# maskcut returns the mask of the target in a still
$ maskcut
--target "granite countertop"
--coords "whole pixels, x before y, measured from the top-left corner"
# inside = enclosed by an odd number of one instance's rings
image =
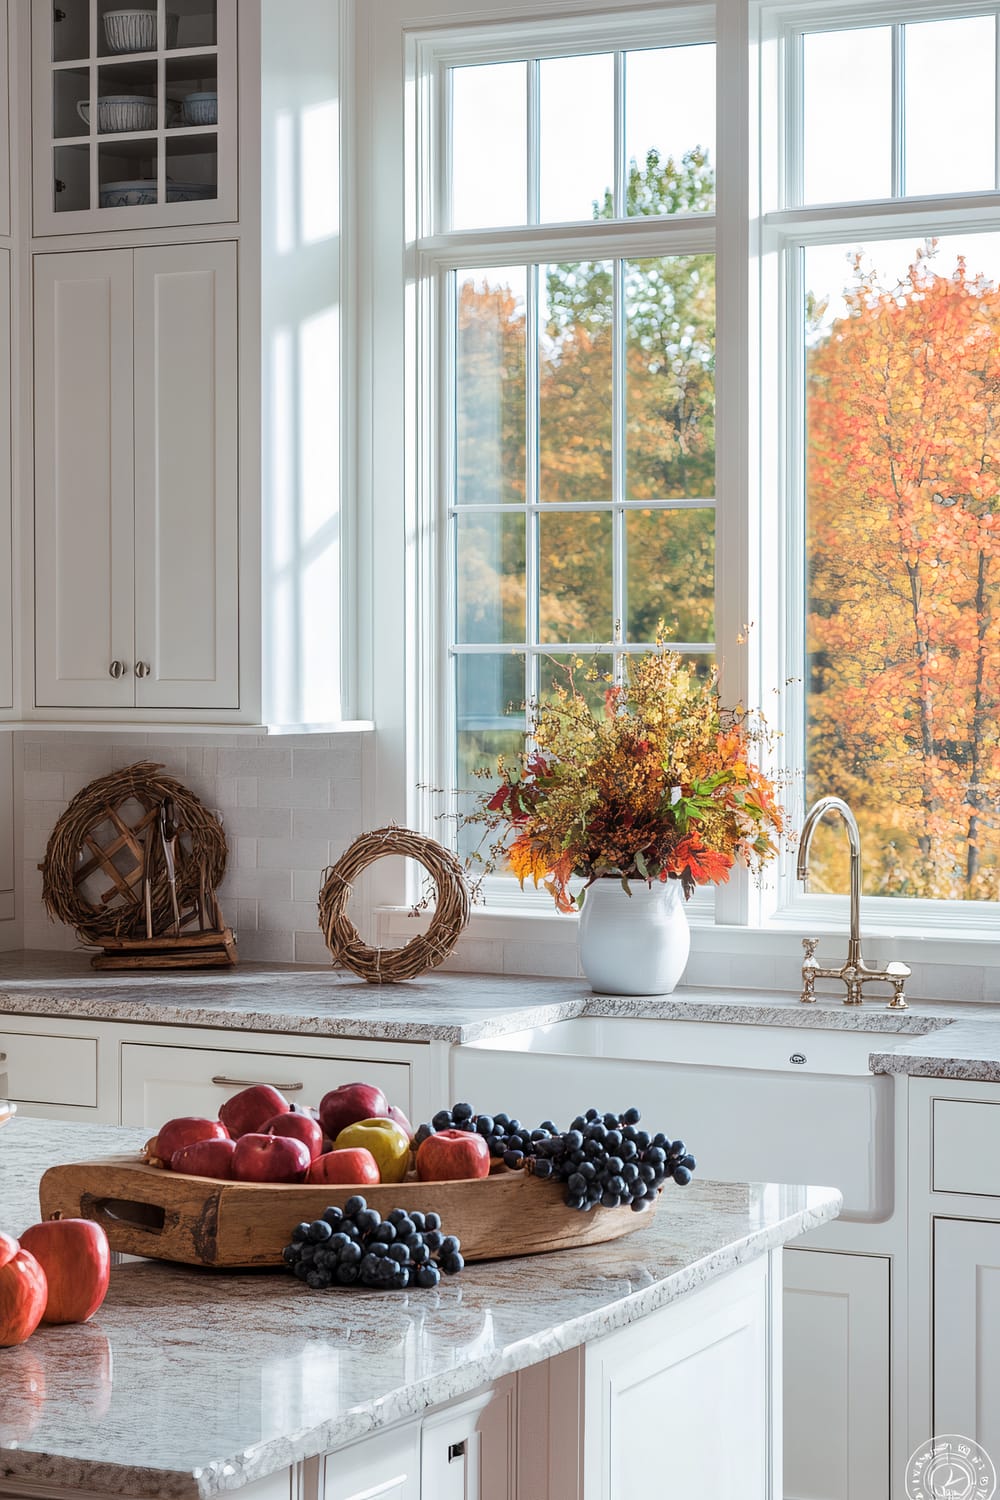
[[[882,1046],[872,1056],[872,1071],[1000,1082],[1000,1007],[993,1005],[914,1001],[907,1010],[893,1011],[873,999],[862,1007],[847,1007],[834,995],[804,1006],[797,994],[684,987],[663,998],[595,995],[583,980],[435,971],[402,985],[378,988],[332,968],[248,963],[217,974],[110,974],[91,971],[86,954],[20,952],[0,955],[0,1014],[51,1016],[163,1025],[407,1042],[464,1044],[582,1017],[618,1017],[845,1030],[900,1036],[900,1046]]]
[[[281,1272],[220,1273],[132,1260],[114,1268],[107,1300],[90,1325],[39,1329],[25,1345],[0,1351],[0,1491],[25,1481],[53,1488],[173,1500],[201,1500],[332,1449],[630,1323],[745,1262],[837,1216],[842,1198],[831,1188],[697,1182],[685,1190],[669,1188],[655,1217],[621,1243],[471,1266],[433,1292],[374,1293],[357,1289],[315,1294]],[[17,1119],[0,1129],[0,1199],[3,1229],[16,1234],[38,1217],[37,1183],[48,1165],[138,1148],[145,1131]]]

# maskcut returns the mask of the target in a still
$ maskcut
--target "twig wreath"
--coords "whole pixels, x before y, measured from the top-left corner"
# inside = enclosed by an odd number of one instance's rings
[[[155,830],[160,805],[166,797],[172,799],[180,833],[176,891],[182,906],[196,899],[199,889],[199,859],[204,860],[207,879],[213,888],[220,884],[226,872],[227,844],[220,822],[185,785],[163,772],[160,764],[140,762],[92,781],[74,797],[53,828],[42,865],[44,903],[51,914],[76,929],[83,941],[99,944],[103,938],[137,936],[144,924],[142,877],[144,842]],[[158,930],[168,922],[172,911],[166,873],[161,864],[155,868],[153,882],[153,911]]]
[[[360,836],[326,873],[319,897],[319,925],[336,965],[346,967],[371,984],[392,983],[410,979],[442,963],[452,952],[470,916],[470,894],[464,873],[456,856],[434,840],[410,830],[389,826]],[[438,896],[429,929],[397,949],[383,949],[365,944],[345,911],[356,879],[373,861],[388,855],[402,855],[419,861],[434,882]]]

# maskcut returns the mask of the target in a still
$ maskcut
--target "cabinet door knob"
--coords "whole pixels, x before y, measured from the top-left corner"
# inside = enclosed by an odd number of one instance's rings
[[[142,661],[137,661],[135,665],[135,673],[136,677],[141,679],[150,676],[151,668],[149,663]]]
[[[109,669],[109,675],[114,679],[120,679],[126,672],[126,664],[120,660],[116,659],[111,662]]]

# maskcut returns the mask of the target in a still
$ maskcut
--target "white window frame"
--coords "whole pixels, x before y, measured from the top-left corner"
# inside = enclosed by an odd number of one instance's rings
[[[760,8],[761,86],[773,102],[769,134],[764,138],[760,225],[761,265],[765,299],[775,313],[762,328],[761,389],[777,393],[762,414],[763,431],[775,434],[771,455],[764,446],[764,463],[770,463],[770,482],[779,497],[776,535],[781,538],[782,570],[781,626],[790,673],[782,689],[782,741],[795,761],[805,752],[800,728],[804,723],[805,691],[796,665],[805,661],[804,325],[803,248],[853,239],[874,241],[913,234],[914,239],[961,230],[1000,230],[1000,191],[907,198],[902,196],[902,72],[900,38],[894,37],[892,198],[831,206],[801,204],[801,140],[795,117],[801,96],[801,33],[855,26],[900,25],[904,22],[999,13],[999,5],[955,0],[807,0],[799,5]],[[931,938],[995,936],[1000,918],[1000,903],[881,897],[864,898],[865,930],[925,934]],[[795,878],[793,860],[782,861],[770,923],[797,930],[834,923],[844,906],[843,897],[805,894]],[[788,799],[794,826],[800,826],[804,811],[800,781],[797,795]],[[1000,129],[997,125],[996,182],[1000,187]],[[1000,120],[1000,86],[996,106]]]
[[[378,727],[364,801],[368,827],[393,819],[434,832],[436,803],[417,783],[434,782],[453,725],[442,711],[440,668],[451,604],[440,513],[442,446],[433,424],[443,379],[440,339],[425,336],[435,325],[441,264],[478,266],[572,254],[573,225],[442,235],[425,164],[444,148],[436,80],[445,64],[513,58],[512,26],[521,23],[524,56],[536,54],[549,26],[545,54],[580,52],[594,39],[618,49],[678,39],[663,28],[701,8],[686,6],[635,7],[634,0],[537,0],[527,25],[522,0],[470,4],[452,0],[379,0],[354,6],[357,111],[354,122],[351,241],[357,293],[356,430],[360,590],[371,606],[359,622],[360,671],[372,685],[368,708]],[[788,47],[798,29],[988,11],[994,6],[923,0],[804,0],[796,6],[717,0],[715,38],[718,52],[717,213],[640,226],[651,254],[711,249],[715,237],[718,340],[716,372],[716,638],[724,701],[766,705],[786,747],[802,712],[802,687],[783,666],[804,638],[801,487],[794,393],[803,353],[796,329],[802,299],[788,270],[791,245],[940,229],[1000,227],[1000,193],[937,200],[897,200],[835,207],[785,207],[779,193],[790,114],[780,85]],[[759,887],[740,869],[692,916],[715,930],[704,941],[730,965],[741,954],[796,952],[799,934],[846,931],[846,898],[802,894],[789,859]],[[996,904],[864,898],[863,929],[871,937],[921,933],[921,957],[936,962],[1000,962],[987,940],[997,929]],[[550,898],[499,881],[473,919],[474,936],[536,939],[575,921],[553,911]],[[416,890],[390,862],[381,860],[371,871],[370,905],[389,913],[407,908]],[[598,230],[608,253],[638,254],[634,226],[609,222]],[[793,826],[801,826],[801,782],[788,801]],[[573,35],[555,35],[569,17]]]

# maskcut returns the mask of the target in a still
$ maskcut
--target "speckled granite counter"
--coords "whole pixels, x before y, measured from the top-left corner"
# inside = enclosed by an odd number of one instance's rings
[[[332,1448],[632,1322],[767,1250],[835,1217],[841,1196],[832,1189],[703,1183],[670,1192],[657,1215],[638,1235],[617,1244],[472,1267],[434,1293],[309,1292],[280,1273],[218,1274],[132,1261],[114,1269],[108,1299],[91,1325],[39,1330],[26,1345],[0,1352],[0,1489],[17,1490],[18,1480],[58,1488],[176,1500],[212,1496]],[[17,1120],[0,1130],[0,1222],[15,1234],[38,1217],[37,1183],[47,1165],[138,1147],[145,1131]]]
[[[912,1037],[891,1050],[881,1050],[871,1055],[870,1066],[874,1073],[899,1074],[976,1082],[1000,1083],[1000,1021],[994,1015],[958,1020],[924,1036]]]

